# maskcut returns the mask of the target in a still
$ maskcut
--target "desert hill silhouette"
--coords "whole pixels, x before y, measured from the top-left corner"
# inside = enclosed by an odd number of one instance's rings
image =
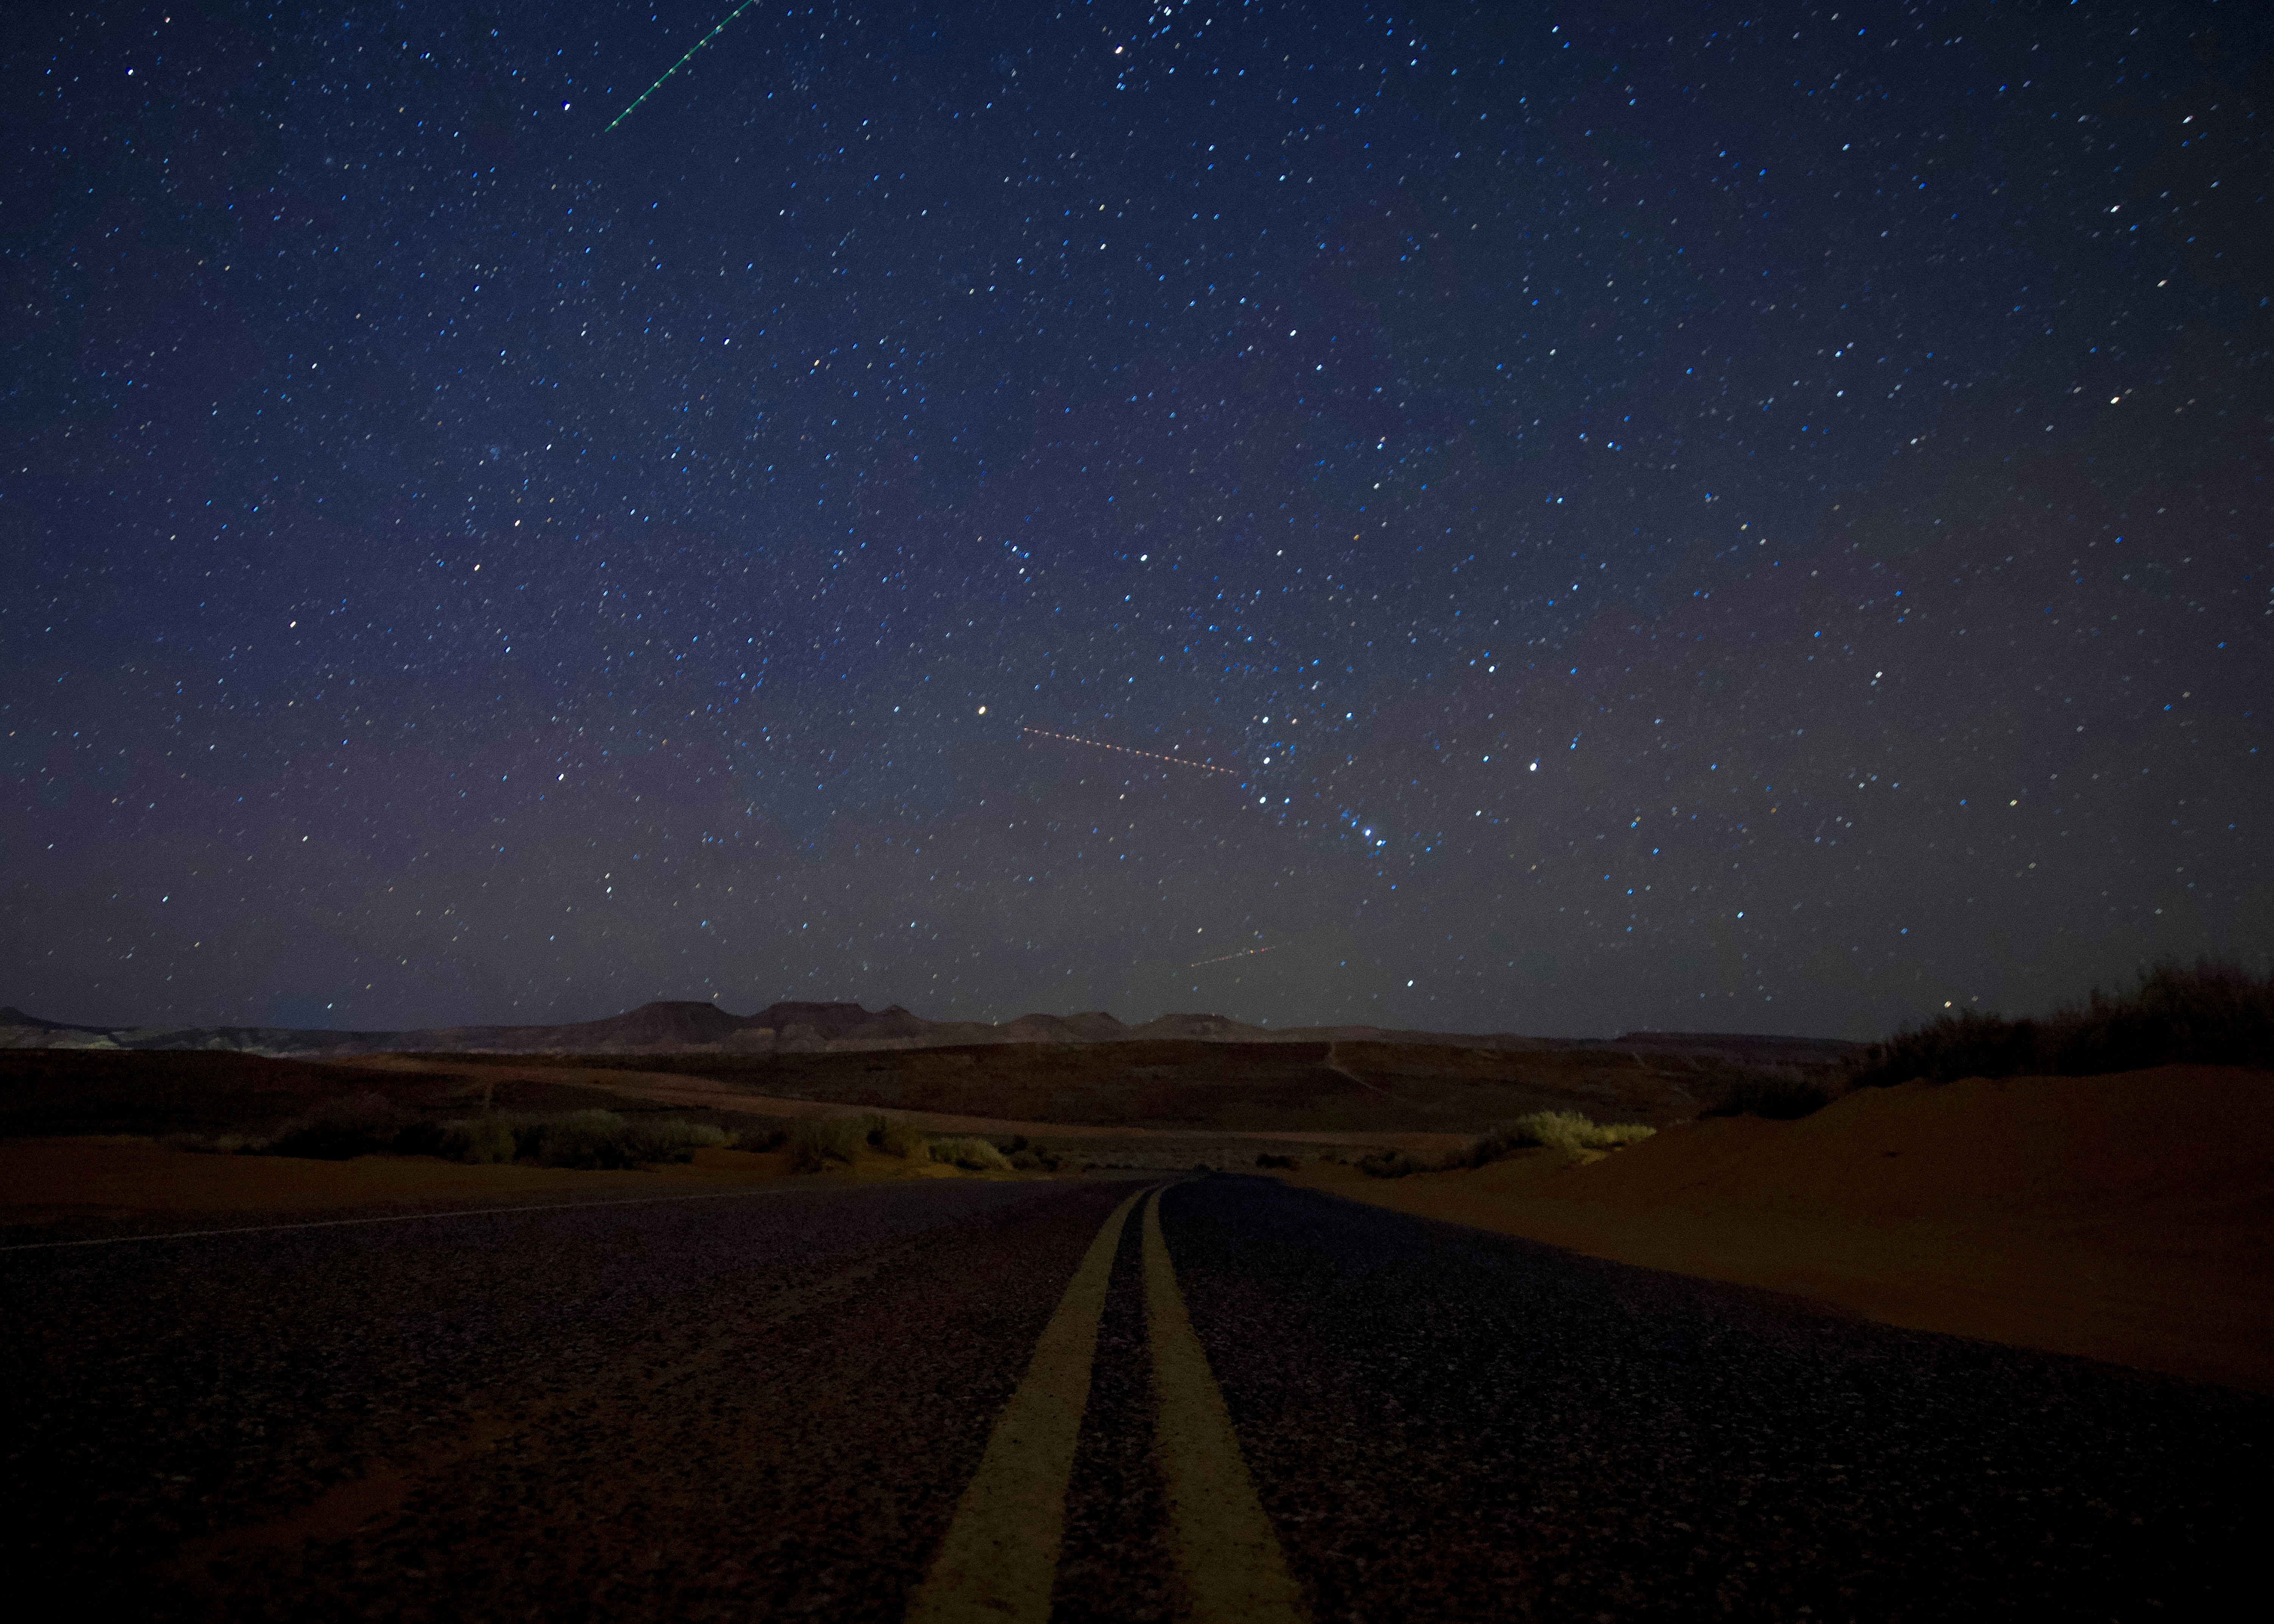
[[[1530,1052],[1602,1049],[1635,1054],[1718,1056],[1740,1064],[1770,1061],[1804,1065],[1831,1065],[1857,1052],[1862,1046],[1839,1040],[1769,1034],[1637,1031],[1612,1039],[1561,1039],[1508,1033],[1455,1034],[1351,1025],[1279,1028],[1248,1023],[1212,1012],[1173,1012],[1131,1025],[1103,1011],[1024,1014],[1003,1022],[929,1019],[894,1004],[874,1012],[855,1002],[780,1000],[744,1017],[706,1001],[659,999],[620,1014],[584,1022],[350,1031],[245,1026],[138,1025],[101,1026],[52,1021],[11,1006],[0,1009],[0,1049],[225,1050],[282,1057],[345,1057],[386,1052],[614,1055],[707,1054],[762,1056],[998,1044],[1082,1044],[1171,1041],[1245,1044],[1370,1042]]]

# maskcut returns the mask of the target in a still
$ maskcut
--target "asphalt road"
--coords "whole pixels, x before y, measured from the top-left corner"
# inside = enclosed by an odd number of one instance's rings
[[[1871,1619],[2181,1617],[2218,1605],[2263,1533],[2274,1402],[2103,1366],[1868,1325],[1785,1298],[1612,1265],[1243,1178],[1159,1180],[914,1183],[0,1252],[11,1570],[71,1584],[80,1605],[158,1618],[749,1618]]]

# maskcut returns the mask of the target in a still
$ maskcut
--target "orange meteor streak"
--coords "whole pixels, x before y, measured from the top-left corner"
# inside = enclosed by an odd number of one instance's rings
[[[1205,960],[1193,962],[1186,967],[1196,967],[1276,951],[1276,945],[1240,951]]]
[[[1054,733],[1048,730],[1022,726],[1021,733],[1156,760],[1185,767],[1239,777],[1239,773],[1231,770],[1164,755],[1108,744],[1101,741]]]

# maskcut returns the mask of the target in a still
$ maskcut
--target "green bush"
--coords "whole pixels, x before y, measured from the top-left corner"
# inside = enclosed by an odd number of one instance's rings
[[[2199,959],[2192,967],[2166,960],[2141,974],[2135,989],[2112,995],[2095,988],[2082,1003],[2064,1006],[2042,1018],[2007,1021],[1994,1014],[1960,1011],[1898,1033],[1871,1049],[1848,1070],[1849,1081],[1856,1086],[1885,1086],[1912,1080],[1946,1082],[1970,1076],[1997,1077],[2029,1073],[2090,1075],[2180,1063],[2274,1067],[2274,974],[2255,975],[2233,965]]]
[[[876,1112],[854,1112],[823,1117],[800,1118],[789,1131],[787,1140],[794,1168],[801,1171],[817,1171],[831,1161],[850,1164],[864,1148],[904,1159],[921,1161],[927,1157],[933,1141],[907,1121]]]
[[[1010,1170],[1011,1163],[992,1143],[976,1136],[934,1139],[929,1144],[929,1154],[933,1161],[968,1170]]]
[[[620,1168],[631,1165],[627,1140],[627,1123],[615,1113],[599,1109],[560,1114],[516,1124],[516,1136],[520,1154],[544,1166],[595,1169]]]
[[[788,1147],[794,1169],[802,1172],[817,1171],[832,1160],[849,1164],[871,1143],[871,1136],[882,1137],[889,1125],[888,1119],[874,1112],[800,1118],[790,1130]]]
[[[1291,1154],[1276,1154],[1269,1153],[1261,1153],[1256,1157],[1254,1165],[1260,1169],[1292,1169],[1298,1166],[1298,1158]]]
[[[544,1166],[586,1169],[628,1169],[643,1165],[688,1162],[697,1149],[727,1145],[730,1137],[718,1128],[677,1119],[631,1120],[607,1110],[591,1109],[564,1113],[504,1118],[515,1135],[517,1156]]]
[[[1597,1124],[1578,1111],[1545,1110],[1534,1112],[1497,1127],[1474,1140],[1465,1153],[1456,1153],[1447,1159],[1446,1166],[1481,1167],[1517,1149],[1540,1147],[1570,1150],[1609,1150],[1651,1137],[1655,1130],[1642,1124]]]
[[[693,1123],[675,1118],[632,1121],[629,1125],[628,1140],[629,1159],[635,1164],[685,1163],[700,1149],[727,1147],[734,1142],[733,1136],[710,1124]]]
[[[885,1154],[914,1161],[922,1161],[928,1158],[930,1138],[902,1119],[890,1118],[872,1138],[876,1147]]]

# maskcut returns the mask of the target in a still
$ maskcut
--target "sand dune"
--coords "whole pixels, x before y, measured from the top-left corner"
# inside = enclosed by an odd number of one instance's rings
[[[1342,1166],[1314,1164],[1290,1177],[1382,1206],[1540,1240],[1609,1259],[1811,1296],[1889,1323],[2060,1351],[2271,1393],[2274,1383],[2274,1074],[2226,1068],[2170,1066],[2103,1077],[1992,1079],[1859,1092],[1798,1123],[1730,1118],[1675,1126],[1632,1148],[1589,1162],[1564,1153],[1529,1152],[1479,1170],[1376,1181]]]

